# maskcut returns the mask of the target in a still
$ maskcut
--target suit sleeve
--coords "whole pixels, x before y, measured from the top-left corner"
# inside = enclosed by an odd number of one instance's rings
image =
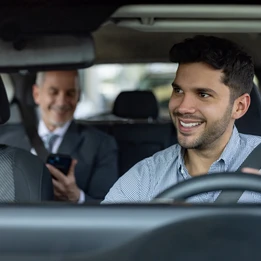
[[[103,200],[105,196],[117,180],[119,178],[118,167],[118,150],[116,142],[114,138],[109,136],[105,136],[105,137],[100,144],[94,166],[92,176],[90,182],[88,186],[88,194],[85,194],[85,201],[93,199],[96,200],[98,199]]]

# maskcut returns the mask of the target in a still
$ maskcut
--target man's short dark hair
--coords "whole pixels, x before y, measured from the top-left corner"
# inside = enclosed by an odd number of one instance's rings
[[[207,36],[199,35],[192,38],[187,39],[180,43],[174,45],[170,51],[170,60],[176,63],[183,64],[197,62],[203,62],[218,70],[222,70],[224,74],[223,83],[230,88],[230,96],[233,100],[245,93],[250,93],[253,86],[254,68],[252,58],[240,47],[234,43],[228,40],[212,36]]]

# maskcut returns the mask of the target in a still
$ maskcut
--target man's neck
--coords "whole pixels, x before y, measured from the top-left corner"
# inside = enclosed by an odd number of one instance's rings
[[[47,128],[50,132],[52,132],[59,127],[56,126],[45,124]]]
[[[220,156],[224,150],[232,134],[231,132],[231,134],[228,138],[223,140],[223,143],[222,141],[218,140],[212,144],[208,148],[200,149],[188,149],[185,151],[184,158],[185,165],[188,171],[191,176],[197,176],[208,173],[209,170],[211,166],[215,161],[219,159]]]
[[[62,128],[67,122],[62,125],[59,125],[51,124],[43,120],[43,122],[47,129],[51,132],[52,132],[57,129],[60,128]]]

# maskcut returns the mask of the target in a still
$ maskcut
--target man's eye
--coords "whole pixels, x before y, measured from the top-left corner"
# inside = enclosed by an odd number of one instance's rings
[[[50,90],[49,93],[51,95],[55,95],[57,92],[53,90]]]
[[[207,98],[211,96],[209,94],[200,92],[199,95],[199,96],[203,98]]]
[[[173,92],[178,93],[183,93],[183,91],[179,88],[176,87],[172,89],[175,91]]]
[[[74,92],[69,92],[67,95],[70,97],[73,97],[77,94]]]

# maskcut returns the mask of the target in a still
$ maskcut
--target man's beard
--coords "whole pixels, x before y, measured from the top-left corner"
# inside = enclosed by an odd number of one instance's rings
[[[203,132],[200,136],[196,137],[194,140],[190,141],[183,136],[179,137],[180,134],[177,133],[178,142],[180,146],[186,149],[199,149],[199,150],[211,147],[211,145],[223,135],[227,129],[231,119],[232,107],[233,106],[229,106],[224,114],[220,119],[216,121],[211,123]],[[177,113],[173,113],[173,117],[177,117],[177,114],[182,117],[181,115]],[[189,118],[188,114],[183,118]],[[205,120],[204,122],[201,124],[205,124]],[[176,129],[178,129],[176,125]]]
[[[62,127],[69,121],[73,119],[73,114],[72,117],[69,119],[67,119],[63,121],[60,121],[54,120],[52,116],[47,117],[47,116],[40,108],[39,112],[41,116],[41,117],[47,119],[48,117],[48,124],[54,127],[54,128],[58,128]]]
[[[68,120],[64,122],[59,122],[50,120],[50,124],[54,127],[59,128],[59,127],[63,127],[69,120]]]

